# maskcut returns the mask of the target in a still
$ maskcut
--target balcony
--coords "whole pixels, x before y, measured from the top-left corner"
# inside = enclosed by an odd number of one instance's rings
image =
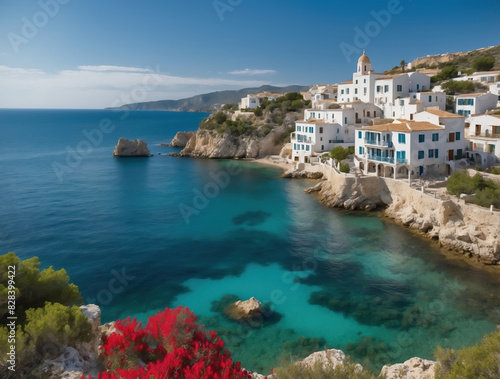
[[[468,137],[471,138],[476,138],[493,139],[500,139],[500,134],[494,134],[486,132],[487,133],[476,133],[473,135]]]
[[[376,146],[381,147],[393,148],[393,143],[390,141],[380,141],[372,139],[364,139],[365,146],[366,145],[372,145]]]
[[[409,160],[405,159],[401,159],[392,157],[386,157],[378,155],[374,155],[368,154],[367,157],[370,160],[378,161],[379,162],[383,162],[391,164],[407,164]]]
[[[301,143],[312,144],[312,138],[299,135],[298,137],[293,133],[291,138],[291,142],[294,143]]]

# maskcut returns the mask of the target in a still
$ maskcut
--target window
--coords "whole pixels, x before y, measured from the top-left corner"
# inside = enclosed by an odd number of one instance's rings
[[[362,137],[362,132],[360,131],[358,131],[358,138],[361,139]],[[337,131],[338,133],[338,128]]]
[[[296,131],[300,132],[301,130],[301,126],[297,126],[296,129]]]
[[[308,144],[306,147],[306,151],[309,151],[310,150],[310,146]]]
[[[309,127],[309,133],[314,133],[314,128],[313,127]]]
[[[433,133],[432,136],[432,141],[434,142],[439,141],[439,133]]]
[[[405,144],[406,142],[406,135],[403,133],[399,133],[398,136],[398,142],[402,144]]]
[[[402,92],[402,85],[397,85],[397,90],[398,92]]]
[[[461,136],[460,132],[456,132],[456,136],[455,140],[458,141],[460,141]]]
[[[420,86],[418,83],[416,89],[417,87],[417,92],[420,88]]]
[[[436,149],[435,148],[434,153],[435,158],[439,158],[438,149]]]
[[[429,149],[428,152],[428,156],[429,158],[433,158],[434,156],[434,151],[433,149]]]
[[[319,129],[319,133],[322,134],[323,132],[323,127],[320,127]]]
[[[455,142],[455,133],[449,133],[448,142]]]
[[[342,89],[341,92],[342,96],[344,93],[344,89]]]
[[[346,89],[346,94],[349,94],[349,88]]]
[[[357,79],[355,83],[358,84],[358,80]]]
[[[355,92],[353,93],[358,94],[358,90],[359,89],[355,88]]]
[[[381,86],[376,86],[376,92],[379,93],[381,92],[382,88]]]
[[[400,99],[399,104],[400,106],[404,106],[404,100],[402,99]]]
[[[320,141],[323,141],[323,137],[320,137]]]
[[[345,117],[345,124],[349,123],[348,122],[347,117]]]
[[[294,146],[293,144],[294,147],[294,150],[297,150],[297,146],[294,142]]]
[[[376,111],[374,111],[374,116],[373,116],[375,119],[376,115]]]
[[[424,159],[424,151],[418,151],[418,159]]]
[[[301,146],[303,151],[305,149],[303,143]]]
[[[424,134],[420,134],[419,137],[419,143],[424,143],[425,141],[425,136]]]
[[[362,155],[364,154],[364,148],[360,146],[359,149],[359,154]]]
[[[364,83],[366,84],[366,79],[364,79]]]
[[[389,92],[389,85],[385,85],[384,88],[384,92],[387,92],[385,93]]]
[[[432,95],[429,95],[429,102],[432,102]]]
[[[457,149],[457,158],[460,159],[462,158],[462,149]]]
[[[370,111],[367,112],[367,117],[370,117]]]

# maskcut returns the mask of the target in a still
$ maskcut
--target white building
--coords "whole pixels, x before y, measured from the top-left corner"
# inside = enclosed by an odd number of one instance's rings
[[[460,81],[468,81],[479,82],[485,84],[492,83],[498,80],[497,79],[498,75],[500,75],[500,71],[487,71],[483,72],[476,72],[470,75],[463,75],[456,78],[453,78],[453,80]]]
[[[463,116],[467,118],[473,115],[482,114],[491,109],[495,108],[497,104],[498,100],[498,96],[494,94],[490,93],[473,93],[471,94],[464,94],[456,96],[456,113]]]
[[[312,100],[312,107],[315,108],[320,104],[328,103],[330,105],[336,102],[338,86],[336,85],[324,85],[316,85],[310,88],[309,92],[311,93],[310,99]]]
[[[497,107],[500,107],[500,81],[497,82],[492,84],[490,84],[490,93],[497,95],[498,99],[497,100]]]
[[[292,149],[292,160],[305,163],[310,161],[311,156],[320,155],[328,151],[337,146],[342,146],[346,147],[354,145],[355,127],[370,124],[372,119],[380,117],[381,109],[372,104],[364,103],[360,101],[349,103],[339,104],[340,108],[336,109],[313,109],[305,110],[304,115],[304,120],[296,121],[296,131],[291,135]]]
[[[416,177],[429,174],[449,174],[454,166],[454,160],[463,158],[464,152],[464,131],[465,123],[464,118],[443,111],[436,110],[429,112],[423,112],[415,115],[415,118],[423,121],[397,120],[392,123],[362,127],[357,130],[355,142],[356,166],[366,174],[375,174],[379,176],[398,178]]]
[[[469,156],[477,165],[488,166],[500,163],[500,115],[477,115],[471,117],[471,120],[467,138],[469,142]]]
[[[282,95],[282,94],[267,92],[263,92],[258,94],[250,94],[245,97],[241,99],[241,101],[238,105],[240,110],[251,109],[249,110],[256,109],[266,98],[269,100],[274,100]]]
[[[384,76],[383,74],[372,71],[372,66],[369,58],[363,51],[363,55],[358,59],[357,70],[353,75],[353,79],[339,84],[338,87],[338,101],[342,103],[346,103],[359,100],[366,103],[374,103],[374,88],[376,79]]]

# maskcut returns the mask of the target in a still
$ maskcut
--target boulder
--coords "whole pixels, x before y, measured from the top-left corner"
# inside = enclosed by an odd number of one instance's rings
[[[380,376],[387,379],[435,379],[435,368],[436,362],[415,357],[408,360],[401,364],[389,365],[383,366]]]
[[[323,368],[331,367],[332,368],[346,364],[346,356],[343,351],[334,349],[330,349],[313,353],[301,361],[297,363],[306,367],[314,367],[319,361]],[[363,367],[357,363],[356,368],[359,372],[363,371]]]
[[[168,145],[172,147],[182,147],[184,148],[189,140],[195,133],[193,132],[178,132],[172,140]]]
[[[229,317],[235,320],[243,320],[248,319],[260,314],[262,311],[262,303],[253,297],[246,301],[242,301],[240,300],[228,306],[224,311]]]
[[[118,157],[148,157],[152,156],[148,148],[147,147],[147,143],[141,140],[135,140],[131,141],[125,138],[120,138],[113,152],[113,156]]]

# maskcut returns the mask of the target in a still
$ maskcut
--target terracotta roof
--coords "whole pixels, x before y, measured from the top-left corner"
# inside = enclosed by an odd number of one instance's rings
[[[365,53],[364,51],[363,54],[358,60],[358,62],[368,63],[372,63],[371,62],[369,58]]]
[[[352,84],[353,82],[352,78],[351,80],[349,80],[338,84]]]
[[[425,112],[427,112],[437,116],[440,118],[464,118],[464,116],[448,112],[440,110],[434,110],[430,109],[432,110],[425,110]]]
[[[443,130],[443,128],[437,125],[427,122],[422,122],[402,120],[405,122],[397,123],[383,124],[365,127],[362,128],[362,130],[376,131],[381,132],[387,131],[406,132],[408,133],[413,132],[422,131],[439,130]]]
[[[318,119],[308,119],[310,120],[304,120],[296,121],[297,123],[301,123],[318,124],[328,124],[322,120]]]
[[[406,73],[399,73],[401,74],[396,74],[386,75],[380,78],[375,79],[377,80],[380,80],[391,79],[399,76],[406,75]]]
[[[488,93],[469,93],[471,94],[465,94],[459,95],[456,97],[478,97],[486,94]]]

